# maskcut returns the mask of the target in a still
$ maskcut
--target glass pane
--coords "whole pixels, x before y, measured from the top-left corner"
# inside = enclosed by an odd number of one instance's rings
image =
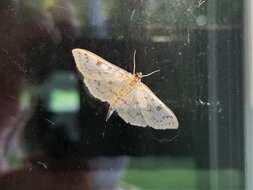
[[[244,36],[243,23],[243,1],[171,0],[127,0],[123,1],[113,0],[43,0],[19,0],[13,1],[9,0],[0,3],[0,43],[1,71],[0,78],[0,187],[5,189],[142,189],[223,190],[227,189],[240,190],[244,189],[244,124],[245,112],[244,85],[248,84],[245,72],[243,40]],[[74,48],[84,49],[102,57],[84,57],[82,64],[88,63],[91,67],[79,72],[72,54]],[[174,122],[173,115],[165,106],[172,110],[179,122],[179,129],[171,129],[176,126],[165,121]],[[107,113],[110,106],[115,110],[106,122]],[[140,80],[152,90],[144,91]],[[128,117],[121,113],[131,107]],[[140,77],[157,70],[158,72],[146,77]],[[132,72],[136,61],[136,73]],[[165,115],[159,110],[166,109]],[[111,63],[104,62],[102,58]]]

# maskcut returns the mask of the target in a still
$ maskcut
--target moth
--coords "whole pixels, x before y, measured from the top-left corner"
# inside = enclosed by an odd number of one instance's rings
[[[131,125],[143,127],[149,126],[156,129],[178,129],[178,121],[174,113],[140,80],[160,70],[144,75],[140,72],[135,73],[135,53],[134,56],[134,60],[133,73],[130,73],[123,69],[107,61],[95,54],[87,50],[81,49],[73,49],[72,51],[76,65],[79,71],[83,76],[83,80],[89,91],[94,97],[104,102],[110,103],[109,109],[106,118],[107,122],[115,110],[121,118],[126,122],[131,124]]]

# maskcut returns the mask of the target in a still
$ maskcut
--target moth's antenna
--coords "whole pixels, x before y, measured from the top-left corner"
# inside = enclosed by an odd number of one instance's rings
[[[156,70],[152,72],[145,75],[140,76],[143,77],[141,78],[149,76],[160,71],[160,69],[159,69],[157,70]]]
[[[136,50],[134,50],[133,63],[133,74],[135,74],[136,62],[135,63]]]

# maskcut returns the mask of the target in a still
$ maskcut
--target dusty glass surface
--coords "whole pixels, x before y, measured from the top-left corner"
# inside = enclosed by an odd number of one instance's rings
[[[0,61],[0,189],[74,189],[171,189],[194,190],[200,189],[221,190],[244,190],[244,149],[243,76],[243,1],[229,0],[210,1],[204,0],[145,0],[106,0],[36,0],[8,0],[0,2]],[[115,112],[107,123],[105,119],[109,105],[94,98],[85,86],[82,77],[76,68],[71,51],[75,48],[87,49],[129,72],[133,71],[133,56],[136,49],[136,70],[147,74],[160,68],[160,72],[142,80],[173,111],[179,120],[179,128],[175,130],[156,130],[149,127],[136,127],[125,123]]]

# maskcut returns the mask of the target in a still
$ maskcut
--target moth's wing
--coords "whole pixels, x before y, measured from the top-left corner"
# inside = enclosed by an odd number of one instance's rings
[[[120,88],[124,83],[124,81],[117,81],[119,80],[113,81],[100,80],[92,79],[84,77],[84,82],[86,85],[90,93],[95,97],[101,100],[101,101],[105,101],[109,103],[111,103],[112,97],[117,96],[118,91]]]
[[[111,98],[116,95],[118,91],[125,81],[134,76],[133,75],[124,70],[117,66],[110,63],[102,58],[91,52],[86,50],[80,49],[73,49],[72,52],[78,69],[84,77],[84,82],[91,94],[102,101],[106,101],[110,103]]]
[[[172,111],[157,97],[156,96],[145,84],[141,83],[139,83],[138,88],[136,91],[138,95],[137,94],[139,104],[142,109],[142,113],[148,125],[156,129],[177,129],[178,127],[178,121],[176,117]]]
[[[85,78],[100,80],[107,81],[113,81],[117,80],[120,81],[132,76],[132,74],[121,68],[115,65],[114,65],[100,57],[93,53],[89,51],[82,49],[73,49],[72,51],[76,65],[78,69],[82,74]]]
[[[145,127],[147,126],[147,122],[145,120],[144,116],[142,112],[142,108],[138,100],[138,94],[134,88],[127,96],[123,97],[119,97],[119,106],[115,108],[119,116],[127,123],[138,126]]]

